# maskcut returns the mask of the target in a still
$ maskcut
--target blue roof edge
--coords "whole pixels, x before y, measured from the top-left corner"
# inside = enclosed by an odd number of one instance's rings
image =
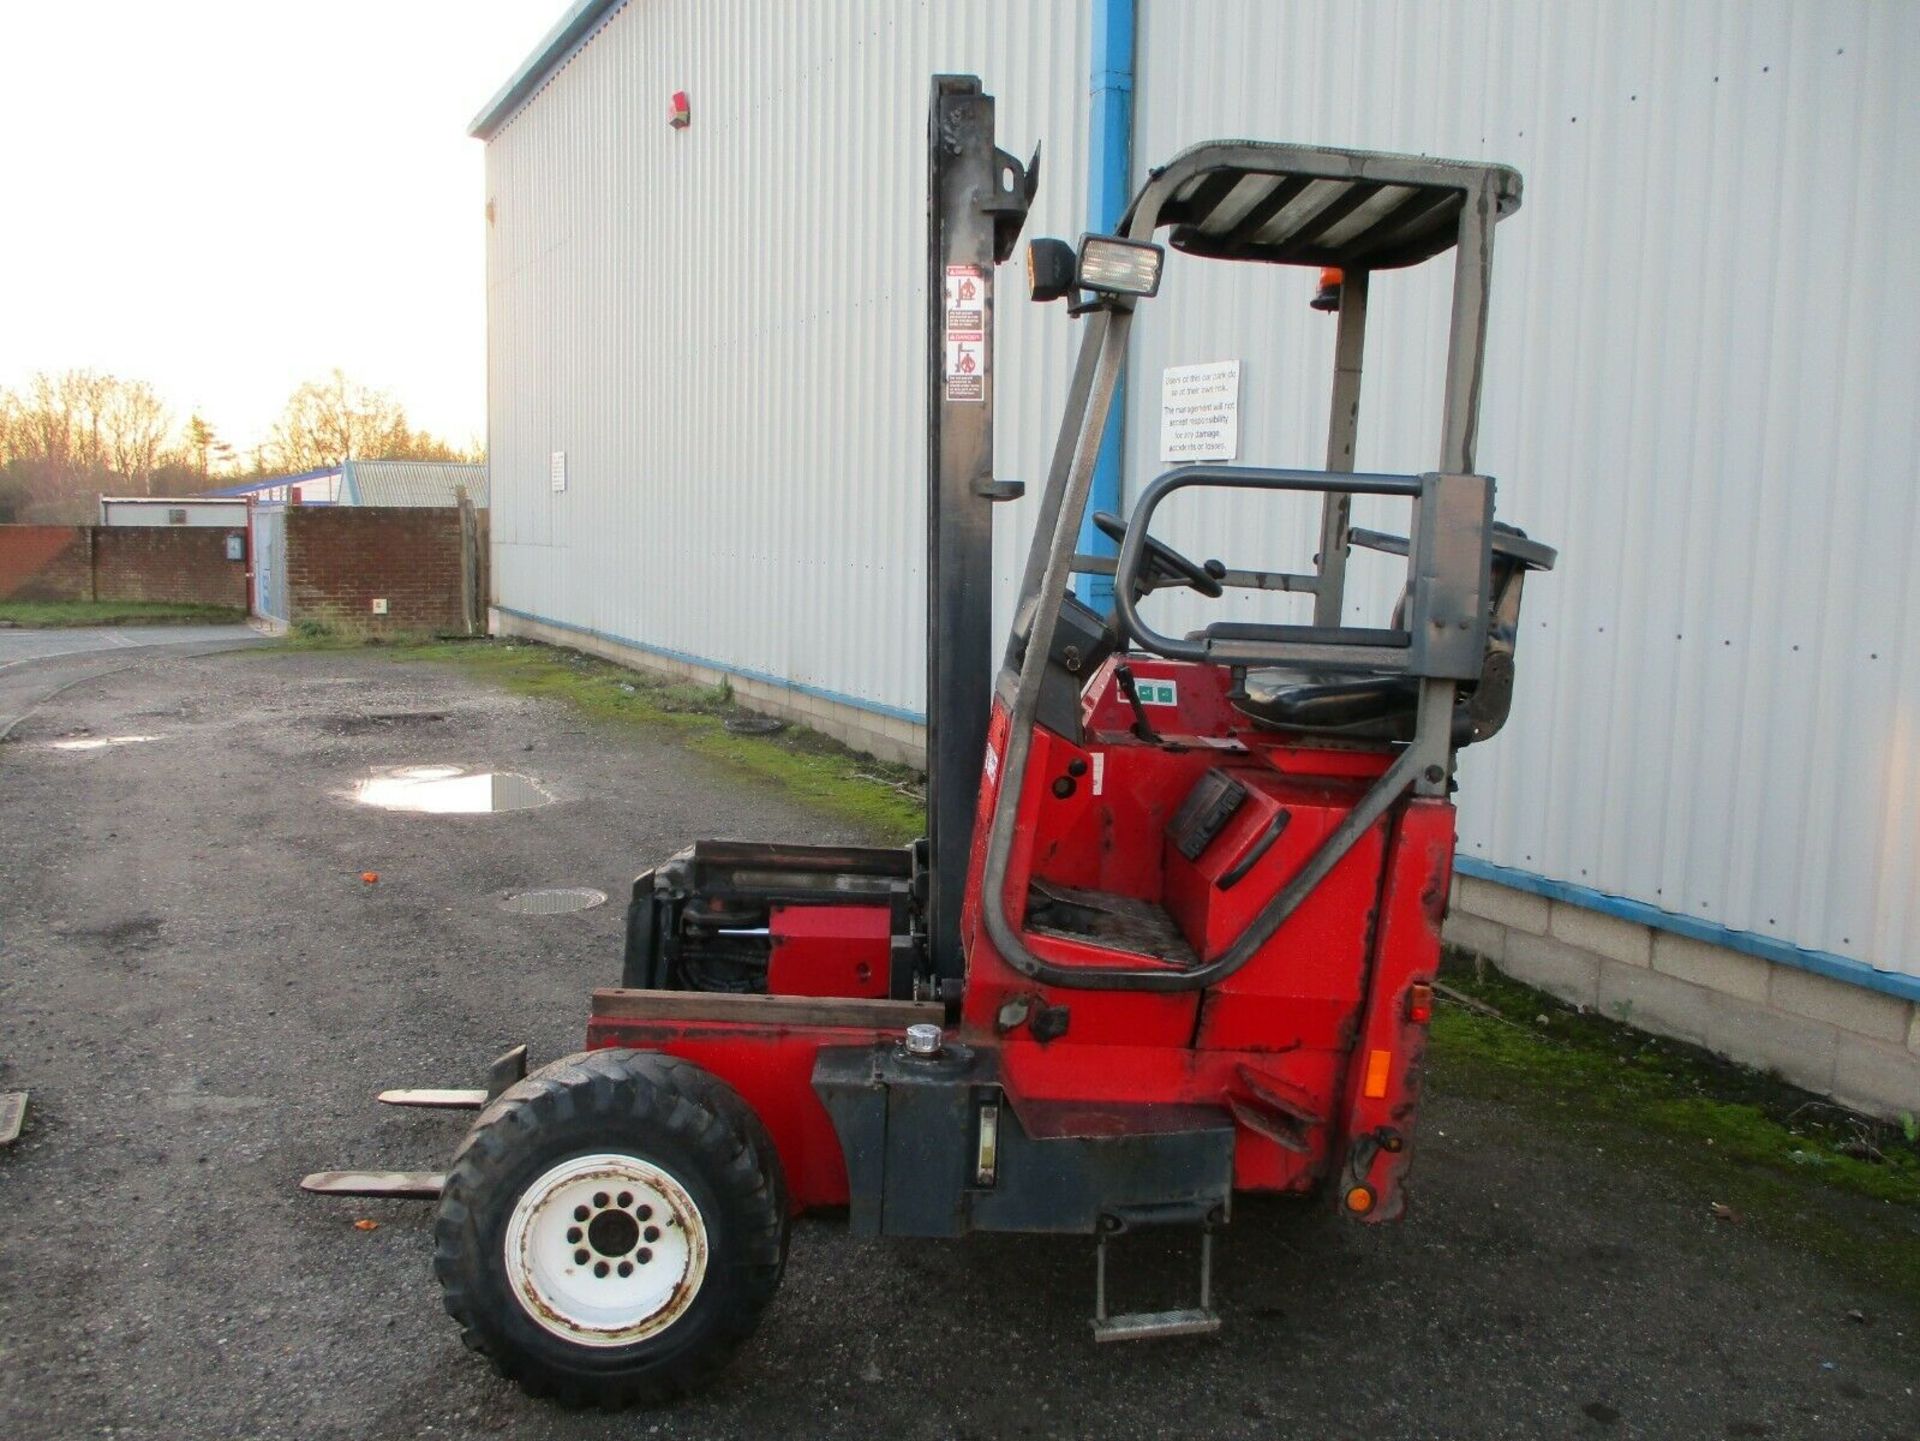
[[[241,496],[255,490],[311,480],[340,473],[342,467],[337,464],[291,474],[259,477],[201,493],[202,497],[220,497]]]
[[[468,135],[483,140],[490,139],[525,99],[529,97],[608,13],[624,4],[626,0],[576,0],[542,41],[469,124]]]

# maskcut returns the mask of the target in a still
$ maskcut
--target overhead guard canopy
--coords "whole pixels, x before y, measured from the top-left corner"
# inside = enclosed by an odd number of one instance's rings
[[[1511,167],[1323,147],[1232,140],[1194,146],[1153,173],[1122,221],[1123,233],[1146,240],[1162,227],[1172,226],[1168,242],[1177,250],[1200,257],[1379,271],[1413,265],[1446,251],[1456,243],[1463,206],[1484,196],[1496,221],[1519,208],[1522,177]]]

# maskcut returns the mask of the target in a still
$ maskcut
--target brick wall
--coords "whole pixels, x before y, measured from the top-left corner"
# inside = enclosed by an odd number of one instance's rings
[[[11,524],[0,525],[0,599],[31,601],[87,600],[92,598],[91,552],[90,547],[91,527]]]
[[[246,563],[226,558],[227,537],[236,532],[223,527],[93,527],[93,598],[103,601],[128,601],[218,605],[245,609],[249,602]]]
[[[226,559],[226,528],[0,525],[0,599],[51,601],[150,601],[247,607],[246,563]]]
[[[387,507],[290,507],[286,514],[289,619],[349,626],[375,634],[390,632],[463,632],[465,625],[462,607],[460,515],[456,509]],[[479,596],[486,597],[486,514],[481,511]],[[389,613],[374,615],[372,601],[385,598]]]

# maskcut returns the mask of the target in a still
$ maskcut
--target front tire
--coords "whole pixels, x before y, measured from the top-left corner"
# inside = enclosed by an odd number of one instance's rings
[[[692,1063],[648,1051],[603,1050],[565,1058],[525,1078],[490,1104],[472,1127],[448,1174],[435,1225],[435,1268],[449,1313],[462,1327],[464,1341],[531,1394],[608,1407],[673,1399],[709,1380],[753,1330],[782,1278],[788,1239],[787,1195],[778,1157],[761,1121],[731,1088]]]

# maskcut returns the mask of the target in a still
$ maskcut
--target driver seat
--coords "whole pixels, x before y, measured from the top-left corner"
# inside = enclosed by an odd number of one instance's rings
[[[1327,674],[1295,669],[1265,668],[1247,672],[1231,703],[1262,729],[1367,743],[1402,743],[1412,740],[1417,716],[1419,681],[1399,672]],[[1527,544],[1524,532],[1496,523],[1491,563],[1492,597],[1487,645],[1478,679],[1460,685],[1453,714],[1452,743],[1456,748],[1491,737],[1503,727],[1510,709],[1514,682],[1514,655],[1524,577],[1528,570],[1542,564],[1542,547]]]
[[[1278,668],[1248,671],[1239,693],[1232,698],[1236,708],[1262,728],[1363,741],[1405,742],[1413,736],[1419,686],[1413,678],[1397,674],[1333,675]]]

